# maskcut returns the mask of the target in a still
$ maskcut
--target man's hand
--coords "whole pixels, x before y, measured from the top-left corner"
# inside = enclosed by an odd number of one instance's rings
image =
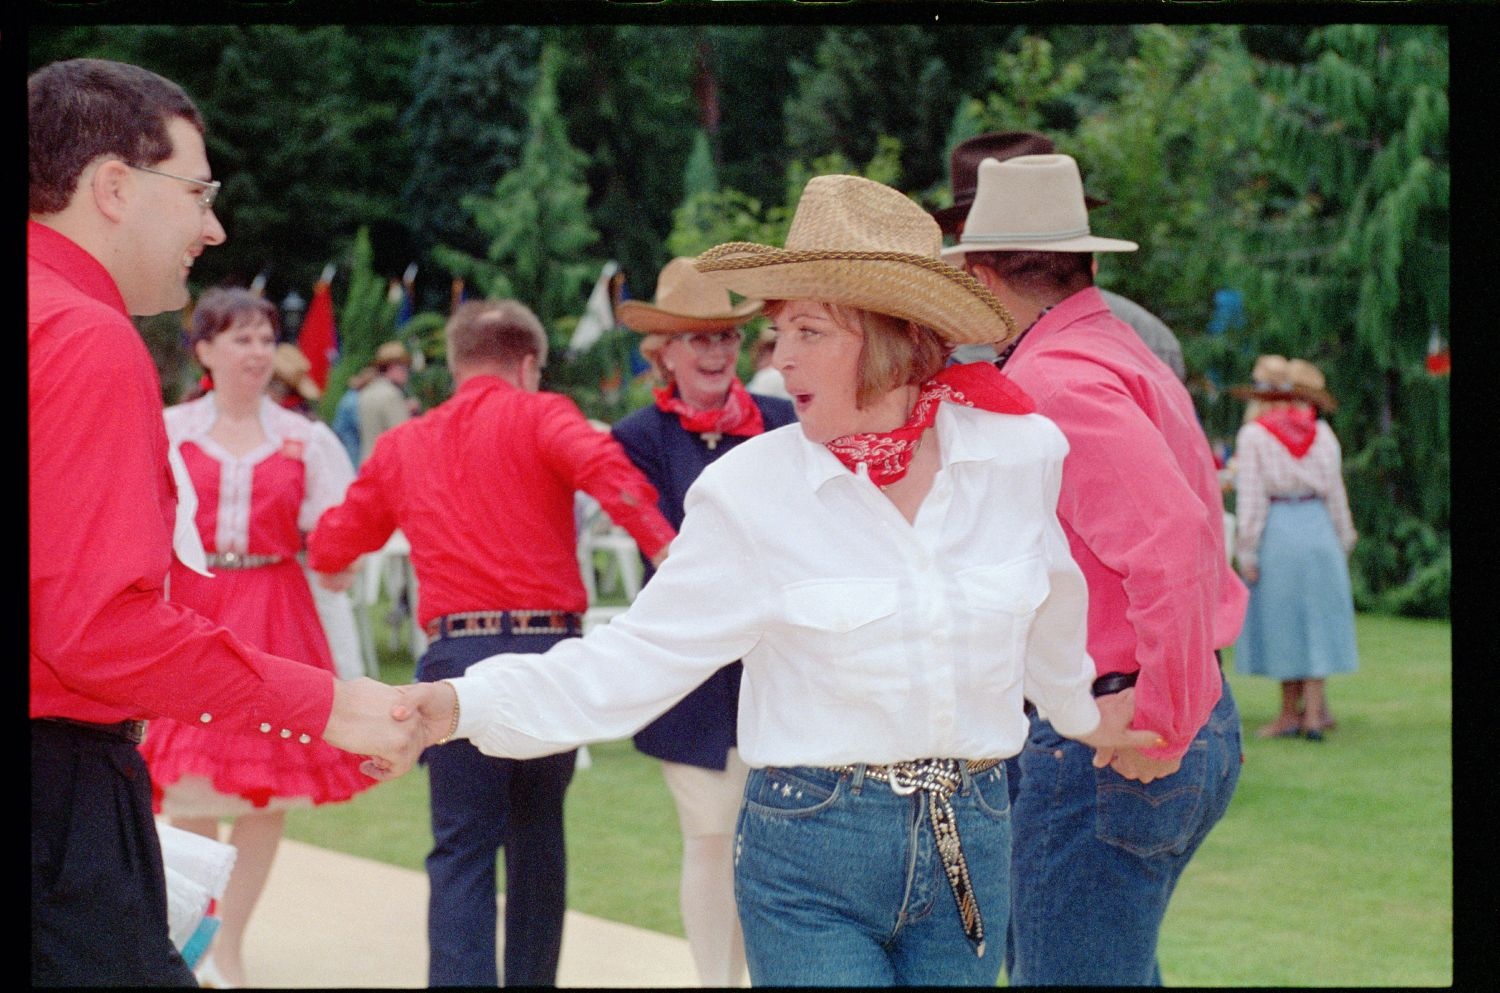
[[[1240,564],[1239,567],[1240,574],[1246,583],[1253,585],[1258,582],[1258,566],[1253,564]]]
[[[1166,743],[1157,732],[1146,729],[1140,730],[1131,729],[1130,724],[1134,716],[1134,687],[1095,699],[1101,716],[1099,726],[1090,734],[1076,738],[1095,749],[1094,766],[1099,769],[1112,763],[1117,754],[1137,749],[1162,747]]]
[[[1178,771],[1181,761],[1180,757],[1172,759],[1155,759],[1145,755],[1133,748],[1118,750],[1110,765],[1122,777],[1145,783],[1168,776]]]
[[[320,586],[329,591],[336,593],[346,592],[352,585],[357,575],[356,565],[352,564],[338,573],[328,573],[314,572],[315,577]]]
[[[399,777],[414,765],[423,747],[421,723],[396,716],[394,712],[402,696],[397,688],[366,677],[356,679],[335,681],[333,708],[323,735],[325,741],[343,750],[368,757],[361,767],[362,772],[374,779],[385,781]]]
[[[431,745],[443,740],[454,726],[458,702],[456,688],[447,681],[410,684],[399,688],[399,701],[392,713],[397,720],[404,721],[413,716],[419,718],[415,723],[421,727],[424,745]]]

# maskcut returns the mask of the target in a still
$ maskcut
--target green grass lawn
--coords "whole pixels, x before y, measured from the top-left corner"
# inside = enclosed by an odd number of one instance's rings
[[[1246,730],[1245,763],[1234,802],[1181,879],[1163,930],[1160,954],[1165,982],[1179,986],[1447,986],[1453,982],[1451,706],[1451,640],[1449,623],[1362,616],[1357,621],[1361,671],[1329,680],[1329,702],[1341,725],[1323,743],[1252,737],[1279,709],[1278,683],[1230,674]],[[577,773],[568,798],[569,908],[675,935],[683,934],[677,903],[677,870],[680,848],[675,811],[655,761],[636,753],[627,741],[591,745],[591,767]],[[420,768],[399,780],[374,787],[347,804],[290,812],[286,835],[298,840],[420,870],[430,840],[425,772]],[[382,677],[392,684],[411,680],[410,657],[382,643]]]

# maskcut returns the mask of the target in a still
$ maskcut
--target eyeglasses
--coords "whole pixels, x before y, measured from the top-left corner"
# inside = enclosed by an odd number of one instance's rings
[[[221,188],[221,182],[216,180],[206,181],[177,175],[157,169],[125,163],[129,168],[170,178],[202,187],[202,191],[197,202],[200,208],[206,210],[211,209]]]
[[[711,351],[715,347],[725,347],[733,349],[737,349],[742,339],[742,333],[737,329],[712,333],[696,333],[684,336],[689,345],[697,352],[704,353]]]

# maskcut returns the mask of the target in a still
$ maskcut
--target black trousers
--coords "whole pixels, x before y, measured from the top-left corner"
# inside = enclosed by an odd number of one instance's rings
[[[126,740],[72,725],[34,719],[31,724],[31,935],[31,983],[38,986],[197,986],[195,978],[170,940],[165,879],[159,840],[152,813],[149,773],[137,746]]]

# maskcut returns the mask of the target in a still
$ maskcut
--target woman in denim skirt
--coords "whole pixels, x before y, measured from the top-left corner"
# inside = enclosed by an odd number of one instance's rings
[[[783,248],[745,243],[720,245],[695,259],[697,270],[743,297],[765,300],[777,334],[773,363],[782,374],[800,422],[750,438],[706,468],[686,495],[684,523],[667,559],[628,610],[609,624],[537,656],[492,656],[455,679],[403,688],[430,742],[464,736],[489,755],[530,756],[633,734],[730,660],[744,660],[737,737],[750,772],[735,835],[735,890],[754,985],[993,985],[999,976],[1009,909],[1010,810],[1001,759],[1019,752],[1028,731],[1023,696],[1107,763],[1115,748],[1156,746],[1155,732],[1127,730],[1133,691],[1093,700],[1094,666],[1085,649],[1086,592],[1055,511],[1067,441],[1019,389],[990,364],[945,365],[956,344],[1009,341],[1019,330],[1001,303],[964,272],[939,260],[941,233],[928,213],[900,192],[856,176],[822,176],[806,185]]]

